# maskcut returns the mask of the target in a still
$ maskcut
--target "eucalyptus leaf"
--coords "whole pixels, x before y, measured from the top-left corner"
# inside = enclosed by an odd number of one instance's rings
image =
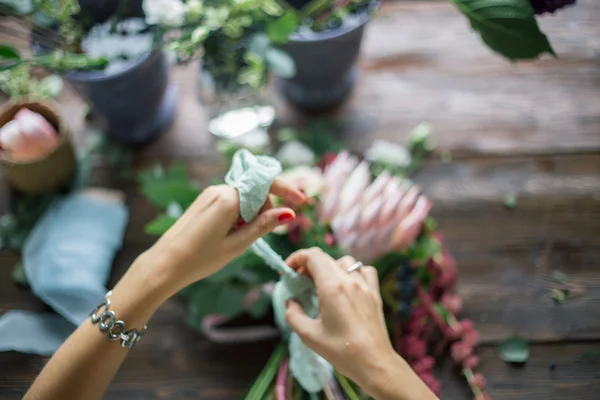
[[[483,41],[494,51],[511,60],[532,59],[539,57],[543,53],[555,54],[547,38],[540,30],[536,20],[533,8],[529,1],[521,0],[451,0],[469,20],[472,28],[480,34]]]
[[[271,47],[266,50],[265,59],[267,64],[270,70],[276,75],[283,78],[292,78],[296,73],[296,68],[293,60],[288,54],[281,50],[276,48]]]
[[[174,225],[178,218],[163,214],[158,216],[150,222],[145,226],[145,233],[151,235],[157,235],[159,236],[163,234],[173,225]]]
[[[567,277],[564,273],[554,270],[556,271],[553,271],[551,276],[554,281],[563,285],[566,285],[567,283]]]
[[[249,50],[254,53],[255,53],[261,57],[265,57],[268,47],[269,49],[270,42],[269,38],[266,34],[260,33],[252,36],[249,43]]]
[[[529,357],[529,349],[528,342],[523,338],[518,336],[514,336],[506,340],[498,346],[499,355],[502,360],[508,363],[523,363],[527,361]]]
[[[19,51],[14,47],[6,44],[0,44],[0,59],[9,60],[20,60],[21,58]]]
[[[266,28],[267,35],[268,35],[271,42],[279,44],[285,43],[289,40],[289,36],[296,31],[298,25],[298,21],[295,13],[291,11],[288,11],[280,17],[276,19],[269,22]]]
[[[200,190],[186,181],[178,180],[170,180],[163,180],[148,182],[142,186],[142,193],[157,207],[163,210],[165,210],[171,202],[177,202],[185,209],[190,206],[200,193]]]
[[[203,42],[206,38],[210,32],[209,28],[205,26],[200,26],[196,28],[195,28],[191,35],[191,39],[194,44],[197,44]]]

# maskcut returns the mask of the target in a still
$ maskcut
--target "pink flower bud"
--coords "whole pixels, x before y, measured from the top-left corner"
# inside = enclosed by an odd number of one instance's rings
[[[467,344],[462,342],[455,342],[451,347],[451,355],[455,362],[460,364],[470,356],[472,352],[473,348]]]
[[[483,390],[484,388],[485,390],[486,382],[486,381],[483,375],[479,373],[475,373],[477,374],[474,374],[472,380],[473,384]]]
[[[445,337],[452,341],[459,339],[461,334],[461,330],[460,328],[457,330],[451,326],[447,326],[446,328],[445,326],[443,333]]]
[[[412,335],[407,335],[404,340],[404,344],[403,348],[405,352],[407,358],[411,360],[419,359],[425,356],[427,348],[426,342],[422,339]]]
[[[425,356],[420,359],[419,359],[412,365],[411,365],[414,372],[418,374],[427,373],[431,372],[432,369],[435,363],[433,357],[429,356]]]
[[[471,320],[467,319],[462,319],[459,321],[461,332],[462,333],[472,330],[474,330],[474,324]]]
[[[462,338],[463,342],[464,342],[473,347],[478,343],[480,334],[475,330],[474,329],[463,332]]]
[[[465,368],[472,369],[476,368],[479,364],[479,357],[478,357],[475,355],[470,355],[463,363],[463,367]]]
[[[426,319],[422,317],[420,318],[416,318],[412,315],[411,318],[406,325],[406,330],[412,334],[419,336],[422,334],[426,326]]]
[[[455,294],[447,293],[442,296],[441,303],[445,309],[454,315],[458,314],[462,308],[463,302],[461,297]]]
[[[330,247],[333,247],[336,243],[334,236],[330,233],[326,233],[324,236],[324,240],[326,245]]]

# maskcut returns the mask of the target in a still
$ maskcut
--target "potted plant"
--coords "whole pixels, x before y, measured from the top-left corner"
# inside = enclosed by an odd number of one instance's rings
[[[40,54],[57,47],[57,42],[69,51],[107,60],[105,68],[95,70],[63,69],[62,75],[90,105],[92,112],[109,136],[123,143],[140,144],[153,140],[170,125],[175,115],[176,103],[176,93],[174,87],[169,84],[167,60],[161,50],[156,48],[152,29],[145,23],[141,0],[113,0],[101,2],[81,1],[81,7],[76,0],[68,0],[70,8],[53,16],[58,23],[60,35],[44,35],[39,29],[32,32],[32,46],[35,53]]]
[[[288,101],[304,109],[311,110],[324,110],[340,105],[350,92],[356,80],[357,72],[355,64],[361,45],[365,25],[379,5],[379,0],[349,0],[325,1],[289,0],[290,5],[296,10],[298,27],[282,47],[293,58],[297,72],[294,77],[280,80],[279,87]]]
[[[555,55],[549,40],[539,27],[536,20],[536,15],[541,15],[547,13],[552,13],[566,6],[575,4],[576,0],[525,0],[521,1],[501,0],[450,0],[468,19],[471,26],[480,35],[483,42],[493,51],[512,61],[535,59],[545,53]]]
[[[35,195],[45,193],[49,193],[65,187],[71,182],[75,172],[76,162],[68,128],[52,103],[31,93],[30,97],[12,100],[0,110],[0,162],[10,183],[22,193]]]
[[[209,131],[216,136],[231,138],[255,131],[264,131],[275,119],[274,109],[263,90],[268,80],[268,73],[289,77],[295,72],[292,60],[283,52],[274,46],[270,33],[284,39],[292,32],[286,27],[277,26],[277,22],[284,18],[286,8],[276,0],[217,1],[179,0],[145,0],[146,22],[156,26],[164,48],[173,53],[178,62],[187,62],[197,57],[201,58],[199,76],[199,98],[206,111]]]

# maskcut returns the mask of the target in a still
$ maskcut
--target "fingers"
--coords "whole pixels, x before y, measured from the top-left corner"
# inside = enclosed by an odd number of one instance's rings
[[[295,205],[300,205],[307,201],[307,197],[301,191],[297,189],[285,182],[280,179],[276,178],[273,182],[270,189],[270,193],[283,198],[285,200],[290,202]]]
[[[324,281],[328,278],[340,273],[340,269],[333,258],[318,248],[313,248],[296,251],[285,261],[289,266],[296,270],[297,270],[305,266],[317,285]]]
[[[230,234],[226,240],[230,241],[234,247],[245,250],[249,246],[258,239],[270,232],[278,226],[284,224],[286,224],[294,220],[296,216],[294,211],[288,208],[278,208],[268,210],[260,214],[251,222],[242,227],[236,231]]]
[[[366,266],[359,269],[359,270],[369,287],[377,293],[380,291],[379,284],[379,280],[377,271],[374,267],[370,266]]]
[[[314,336],[318,326],[318,322],[307,316],[301,306],[296,302],[288,299],[285,317],[287,323],[300,337],[305,343],[309,338]]]

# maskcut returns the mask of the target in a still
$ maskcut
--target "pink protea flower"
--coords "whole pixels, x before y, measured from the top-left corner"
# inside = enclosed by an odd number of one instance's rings
[[[420,189],[416,186],[411,186],[385,171],[372,182],[369,165],[346,152],[341,152],[324,170],[324,188],[321,198],[321,207],[319,211],[319,220],[331,223],[332,230],[339,244],[353,256],[365,262],[371,261],[386,253],[403,249],[412,243],[422,230],[424,221],[430,211],[432,203],[420,194]]]

